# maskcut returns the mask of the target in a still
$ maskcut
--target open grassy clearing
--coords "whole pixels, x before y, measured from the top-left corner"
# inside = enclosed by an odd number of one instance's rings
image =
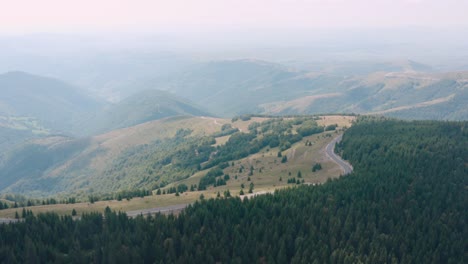
[[[144,198],[134,198],[129,201],[125,200],[119,201],[115,200],[107,201],[100,201],[93,203],[88,203],[62,204],[38,206],[26,207],[26,209],[30,210],[35,214],[49,212],[54,212],[60,215],[70,215],[74,208],[79,216],[81,213],[98,212],[103,212],[107,206],[116,211],[126,211],[151,208],[157,207],[161,207],[178,204],[182,204],[194,202],[196,200],[200,197],[201,192],[187,192],[177,196],[171,194],[156,196],[157,195],[142,197]],[[20,216],[23,208],[9,208],[11,209],[0,210],[0,218],[14,218],[17,211]],[[216,193],[212,194],[208,192],[204,192],[205,197],[208,198],[216,197]]]
[[[326,158],[324,151],[325,147],[336,134],[333,131],[307,137],[295,144],[289,149],[282,152],[282,156],[287,156],[288,162],[281,163],[282,157],[278,157],[279,148],[271,148],[273,149],[266,148],[257,153],[237,161],[229,162],[230,166],[224,169],[224,173],[229,175],[230,179],[225,186],[209,187],[208,192],[223,192],[229,188],[231,194],[238,194],[243,183],[244,187],[244,193],[248,191],[250,183],[254,183],[254,191],[265,190],[273,190],[278,187],[293,186],[293,184],[287,184],[287,178],[295,178],[310,184],[321,183],[325,182],[328,178],[338,177],[341,172],[340,168],[334,163]],[[197,173],[185,180],[171,184],[167,187],[176,186],[183,183],[187,185],[198,184],[201,178],[206,174],[207,170]],[[322,164],[322,170],[312,172],[312,166],[316,163]],[[308,141],[312,142],[312,146],[304,145]],[[296,177],[300,170],[302,178]],[[250,169],[253,167],[252,175]]]
[[[101,201],[93,203],[60,204],[56,205],[36,206],[27,208],[35,213],[54,211],[60,214],[70,214],[74,208],[79,215],[84,212],[103,211],[108,205],[112,210],[125,211],[153,208],[194,202],[202,194],[208,199],[216,196],[218,192],[222,195],[228,189],[233,196],[238,196],[242,188],[247,195],[250,183],[254,183],[254,192],[270,192],[280,188],[286,188],[297,184],[287,184],[287,179],[294,178],[306,184],[316,184],[325,182],[329,178],[339,177],[341,173],[340,167],[328,159],[325,154],[325,147],[339,132],[329,131],[302,138],[302,140],[294,144],[288,149],[282,152],[282,156],[287,156],[287,162],[281,163],[282,157],[278,157],[279,148],[264,148],[259,152],[242,159],[229,162],[230,166],[224,169],[224,173],[230,176],[227,185],[215,187],[211,186],[206,191],[185,192],[178,196],[174,194],[156,195],[119,201],[115,200],[109,201]],[[338,124],[338,129],[350,126],[355,117],[341,116],[327,116],[317,121],[320,125]],[[168,185],[166,189],[183,183],[189,186],[194,184],[198,185],[201,178],[209,171],[205,170],[196,173],[187,179]],[[0,217],[14,217],[16,212],[21,213],[22,208],[13,208],[0,211]],[[238,123],[247,131],[248,125],[253,122],[260,122],[266,119],[258,120],[254,119],[240,122],[234,122],[233,126],[237,127]],[[312,166],[316,163],[321,163],[322,169],[312,173]],[[203,125],[212,124],[219,127],[213,120],[204,119]],[[216,119],[218,123],[230,123],[230,120]],[[229,136],[217,138],[226,142]],[[249,176],[251,167],[253,167],[252,174]],[[302,177],[297,177],[300,170]],[[216,144],[223,144],[219,140]],[[311,145],[305,143],[311,141]]]

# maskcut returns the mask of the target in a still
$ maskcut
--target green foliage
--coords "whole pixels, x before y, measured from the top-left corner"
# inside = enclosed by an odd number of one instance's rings
[[[152,187],[155,189],[160,186],[164,186],[170,183],[184,179],[190,176],[199,167],[202,162],[206,162],[214,149],[211,145],[215,142],[212,137],[186,137],[189,131],[180,129],[176,136],[172,138],[164,140],[159,140],[151,144],[139,146],[129,149],[120,155],[109,167],[104,173],[104,177],[96,180],[103,186],[102,191],[110,192],[119,190],[120,186],[124,185],[132,189],[144,189]]]
[[[151,191],[142,189],[138,190],[126,190],[117,192],[111,195],[102,195],[100,200],[107,200],[116,199],[120,201],[120,200],[125,199],[129,200],[135,197],[142,197],[146,196],[151,195]],[[94,199],[98,200],[100,198],[95,198],[97,197],[96,195]]]
[[[312,168],[312,172],[314,172],[318,171],[322,169],[322,167],[320,163],[315,163]]]
[[[217,132],[211,135],[216,138],[216,137],[220,137],[230,135],[234,133],[239,132],[239,129],[237,128],[233,128],[231,124],[225,124],[221,127],[221,131]]]
[[[333,131],[339,126],[336,124],[331,124],[333,125],[329,125],[325,127],[325,131]]]
[[[187,191],[188,190],[188,186],[185,184],[179,184],[177,187],[177,192],[182,193]]]
[[[292,177],[294,178],[288,178],[287,183],[290,184],[295,184],[296,182],[296,178]]]
[[[287,156],[283,156],[281,160],[281,163],[286,163],[288,159],[287,160]]]
[[[177,130],[175,136],[177,138],[182,138],[190,135],[193,131],[194,130],[181,128]]]
[[[240,120],[245,121],[249,121],[251,119],[251,115],[241,115],[239,118]]]
[[[316,126],[316,123],[313,119],[313,117],[301,117],[299,123],[296,119],[284,120],[281,118],[273,118],[260,123],[254,122],[249,126],[250,133],[236,133],[231,136],[225,145],[218,147],[215,155],[204,166],[204,168],[210,168],[222,163],[240,159],[248,156],[248,155],[256,153],[267,146],[271,148],[276,147],[280,147],[280,152],[290,148],[291,145],[302,140],[302,135],[293,133],[294,125],[298,126],[295,130],[301,130],[304,125],[307,126],[303,131],[308,131],[309,127],[313,126],[318,131],[323,132],[323,127]],[[257,128],[263,133],[261,137],[257,135]]]
[[[209,185],[213,185],[216,184],[216,177],[220,176],[224,174],[222,169],[218,167],[217,167],[208,171],[206,175],[200,179],[200,181],[198,185],[198,189],[201,190],[206,190],[206,189]]]
[[[312,120],[308,120],[303,123],[301,127],[297,128],[297,132],[302,136],[304,137],[323,132],[324,131],[324,127],[320,126],[318,126],[316,122]]]
[[[254,188],[254,184],[252,181],[249,186],[249,193],[253,193]]]

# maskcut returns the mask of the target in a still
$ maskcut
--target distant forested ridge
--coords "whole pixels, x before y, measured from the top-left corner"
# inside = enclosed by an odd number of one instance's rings
[[[357,123],[347,130],[337,150],[354,165],[354,173],[318,186],[300,186],[242,201],[237,198],[202,200],[189,207],[177,216],[158,215],[147,218],[128,219],[126,215],[106,210],[104,219],[100,214],[84,214],[81,219],[74,222],[70,216],[60,217],[54,214],[33,215],[24,211],[25,222],[0,226],[0,263],[28,262],[125,263],[342,263],[467,263],[468,211],[467,179],[468,171],[468,122],[409,122],[360,118]]]

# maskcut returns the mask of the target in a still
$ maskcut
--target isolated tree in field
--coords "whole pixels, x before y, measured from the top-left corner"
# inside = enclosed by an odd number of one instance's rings
[[[312,172],[314,172],[318,171],[322,169],[322,167],[320,163],[315,163],[313,167],[312,168]]]

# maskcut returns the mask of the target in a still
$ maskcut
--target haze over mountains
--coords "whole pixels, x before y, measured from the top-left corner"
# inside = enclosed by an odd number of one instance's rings
[[[374,113],[406,118],[455,120],[466,119],[467,115],[464,105],[466,98],[467,72],[436,72],[429,66],[408,60],[376,63],[357,63],[355,68],[351,68],[345,63],[338,63],[332,67],[323,64],[321,70],[307,70],[259,60],[230,60],[184,63],[169,70],[154,69],[155,73],[152,77],[146,60],[133,59],[137,69],[143,68],[146,76],[134,77],[133,81],[120,81],[124,72],[103,70],[84,83],[102,84],[104,88],[98,93],[95,87],[75,87],[55,78],[48,78],[21,72],[11,72],[0,75],[0,116],[33,118],[45,130],[70,134],[91,134],[128,126],[176,114],[213,115],[227,117],[247,113],[280,114],[355,113]],[[169,93],[155,92],[150,94],[149,90],[164,90]],[[158,57],[157,64],[166,65],[165,61]],[[112,86],[113,75],[119,84]],[[161,107],[177,108],[162,111]]]
[[[37,119],[40,123],[43,126],[56,131],[70,132],[73,125],[87,113],[99,109],[102,103],[86,94],[85,92],[62,81],[55,79],[37,76],[22,72],[10,72],[0,75],[0,116],[32,117]]]
[[[465,40],[451,44],[451,51],[439,41],[430,42],[431,52],[417,49],[422,40],[409,37],[407,43],[381,41],[369,38],[369,34],[356,34],[365,38],[356,40],[353,34],[332,35],[321,34],[316,44],[311,36],[297,39],[297,43],[278,42],[278,36],[270,35],[234,42],[235,34],[217,42],[210,42],[214,37],[208,34],[185,43],[186,37],[154,36],[119,39],[81,38],[65,38],[53,35],[40,37],[2,38],[0,56],[8,58],[0,63],[0,118],[0,172],[3,179],[0,191],[49,195],[65,191],[88,192],[98,183],[115,182],[104,189],[109,192],[129,188],[140,188],[141,175],[148,178],[148,160],[161,158],[152,152],[151,148],[172,150],[179,149],[166,141],[174,137],[178,129],[192,129],[194,134],[225,133],[220,130],[225,121],[242,114],[289,115],[336,113],[374,114],[409,119],[468,120],[468,77],[464,49],[456,50]],[[113,170],[120,164],[126,164],[126,177]],[[171,177],[185,177],[189,171],[174,171]],[[170,145],[158,145],[158,139]],[[132,162],[136,158],[145,166]],[[209,119],[215,117],[226,119]]]
[[[64,1],[56,0],[19,0],[2,2],[0,10],[0,263],[466,263],[467,214],[468,132],[468,1],[452,0],[196,0],[98,0]]]

